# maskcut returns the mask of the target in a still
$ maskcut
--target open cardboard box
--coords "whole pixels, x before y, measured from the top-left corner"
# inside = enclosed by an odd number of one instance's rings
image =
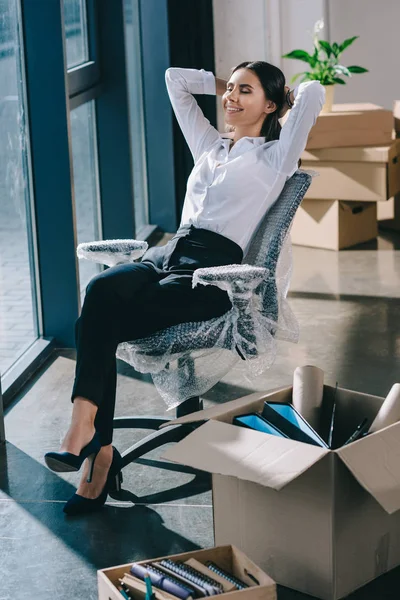
[[[143,564],[168,558],[183,561],[193,558],[204,564],[209,560],[214,562],[220,567],[228,571],[249,585],[250,587],[244,590],[220,594],[227,600],[276,600],[276,583],[246,556],[243,552],[231,545],[227,545],[214,548],[161,557],[137,562]],[[97,571],[99,600],[121,600],[122,596],[117,588],[119,580],[125,573],[129,573],[132,563],[129,563]],[[135,600],[145,600],[145,585],[138,580],[132,594]],[[153,587],[157,600],[176,600],[176,597]],[[259,581],[258,586],[254,580]]]
[[[201,421],[207,421],[182,441],[168,449],[163,458],[212,473],[215,544],[233,544],[240,548],[278,583],[326,600],[338,600],[400,563],[400,422],[334,451],[234,426],[232,420],[234,416],[262,409],[264,401],[291,402],[292,386],[267,393],[256,393],[204,411],[175,420],[168,425]],[[337,388],[334,447],[344,444],[364,416],[373,420],[384,398]],[[334,388],[324,385],[324,402],[331,401]]]
[[[321,199],[370,202],[386,201],[393,197],[400,192],[400,139],[392,141],[389,145],[378,147],[329,148],[318,150],[307,150],[302,153],[302,168],[316,170],[320,176],[313,178],[312,184],[305,195],[307,199]]]

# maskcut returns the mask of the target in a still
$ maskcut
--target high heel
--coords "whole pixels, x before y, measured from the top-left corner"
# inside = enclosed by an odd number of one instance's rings
[[[102,491],[98,497],[91,499],[82,496],[75,493],[67,502],[63,510],[68,515],[74,515],[90,513],[100,509],[105,503],[109,492],[114,491],[120,491],[123,479],[121,471],[122,465],[122,458],[117,449],[113,445],[113,457],[105,485]]]
[[[87,481],[90,483],[92,478],[94,463],[96,457],[101,448],[100,438],[97,431],[90,442],[83,448],[78,456],[68,452],[49,452],[45,454],[45,461],[47,465],[52,471],[59,472],[66,472],[79,471],[85,459],[89,457],[90,465]]]

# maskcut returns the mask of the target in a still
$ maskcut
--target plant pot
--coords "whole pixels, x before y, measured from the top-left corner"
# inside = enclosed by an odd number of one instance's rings
[[[320,114],[324,114],[332,112],[332,109],[334,97],[334,85],[326,85],[324,86],[326,93],[326,95],[325,102],[321,110]]]

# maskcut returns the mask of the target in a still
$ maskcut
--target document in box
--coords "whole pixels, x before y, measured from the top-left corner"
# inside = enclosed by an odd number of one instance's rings
[[[296,410],[292,404],[272,402],[265,402],[262,414],[266,421],[276,427],[290,438],[290,439],[323,447],[330,448],[327,444],[303,418]]]

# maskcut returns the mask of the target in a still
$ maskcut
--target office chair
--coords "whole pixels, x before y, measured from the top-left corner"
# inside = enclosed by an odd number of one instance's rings
[[[150,372],[157,389],[170,407],[176,407],[176,418],[198,411],[203,407],[200,397],[222,378],[238,360],[245,360],[253,374],[263,372],[274,360],[275,339],[298,340],[297,322],[286,301],[291,272],[290,240],[288,234],[295,214],[311,182],[311,175],[298,169],[286,183],[278,199],[266,214],[253,237],[242,264],[196,269],[193,275],[193,284],[215,285],[227,291],[233,307],[221,317],[198,323],[184,323],[172,326],[142,339],[120,344],[117,350],[117,357],[129,363],[141,372]],[[131,428],[156,430],[129,448],[122,454],[124,466],[163,444],[180,441],[198,425],[176,425],[158,430],[159,426],[173,419],[153,417],[119,417],[114,419],[114,428]],[[132,240],[107,240],[80,244],[77,249],[78,257],[112,266],[138,260],[147,249],[147,242]]]

